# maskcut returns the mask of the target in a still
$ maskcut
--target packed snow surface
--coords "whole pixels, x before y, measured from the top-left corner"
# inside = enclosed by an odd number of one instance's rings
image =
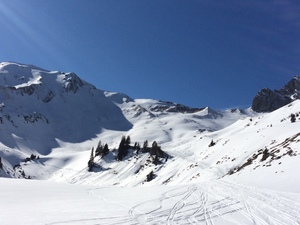
[[[45,181],[32,181],[0,179],[1,190],[0,194],[1,200],[1,212],[0,216],[1,224],[46,224],[50,225],[71,224],[142,224],[184,224],[245,225],[260,224],[264,225],[299,224],[300,218],[299,212],[300,204],[300,194],[278,192],[240,185],[226,180],[218,180],[187,185],[140,187],[128,187],[124,188],[112,187],[102,187],[64,184]]]

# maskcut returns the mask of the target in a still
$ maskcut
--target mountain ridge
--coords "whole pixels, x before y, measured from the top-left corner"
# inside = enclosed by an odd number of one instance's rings
[[[300,76],[296,76],[293,78],[279,90],[273,90],[273,91],[268,88],[264,88],[258,92],[256,96],[254,97],[251,108],[255,111],[258,112],[270,112],[280,108],[281,107],[288,104],[297,99],[300,99]]]
[[[297,169],[299,140],[297,128],[299,121],[299,99],[294,101],[270,113],[259,113],[250,108],[242,109],[215,110],[208,107],[194,108],[175,103],[149,99],[133,99],[125,94],[100,90],[79,78],[76,74],[57,71],[48,71],[37,67],[14,63],[1,63],[0,68],[0,151],[1,163],[0,176],[6,177],[40,179],[63,182],[104,186],[174,185],[182,183],[191,183],[219,179],[225,177],[247,183],[246,176],[266,178],[272,173],[272,183],[280,182],[285,178],[277,171],[285,171],[285,176],[292,177],[292,171]],[[155,141],[169,157],[156,159],[155,154],[145,150],[137,151],[133,143],[143,144],[147,139],[150,147]],[[102,156],[93,156],[94,167],[88,172],[88,163],[92,148],[96,149],[100,141],[109,145],[108,155]],[[121,137],[129,136],[132,142],[125,157],[118,161]],[[256,184],[270,189],[269,183],[263,180]],[[285,185],[277,187],[282,190],[296,190]],[[295,114],[296,122],[290,123],[291,114]],[[268,157],[262,152],[268,148]],[[147,176],[152,173],[153,177],[148,181]],[[262,160],[263,155],[266,159]],[[300,183],[297,179],[296,184]]]

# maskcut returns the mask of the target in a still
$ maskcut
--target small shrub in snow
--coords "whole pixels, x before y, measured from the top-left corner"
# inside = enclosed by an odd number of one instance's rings
[[[270,155],[268,150],[266,147],[265,149],[262,154],[263,154],[261,161],[265,161],[269,156]]]
[[[208,147],[211,147],[215,145],[215,142],[212,140]]]
[[[291,118],[290,119],[291,123],[297,122],[296,121],[296,115],[295,114],[291,114],[290,116]]]
[[[154,174],[152,170],[146,177],[146,181],[149,182],[154,179]]]

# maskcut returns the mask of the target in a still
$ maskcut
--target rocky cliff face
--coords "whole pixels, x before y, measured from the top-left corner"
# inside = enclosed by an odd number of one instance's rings
[[[257,112],[270,112],[275,110],[287,104],[288,104],[296,99],[300,99],[300,76],[295,76],[295,77],[279,90],[275,90],[273,91],[267,88],[260,90],[253,100],[252,105],[252,109]]]

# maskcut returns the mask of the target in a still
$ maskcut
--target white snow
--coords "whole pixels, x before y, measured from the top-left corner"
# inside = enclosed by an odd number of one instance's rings
[[[241,185],[224,180],[219,180],[187,185],[139,187],[128,187],[124,188],[116,187],[104,187],[64,184],[45,181],[27,181],[1,178],[0,182],[1,188],[0,196],[1,200],[1,211],[0,218],[1,224],[29,224],[33,225],[44,224],[117,224],[207,224],[223,225],[280,224],[298,224],[300,220],[299,212],[300,204],[300,195],[296,194],[270,191]]]
[[[75,88],[79,81],[75,74],[56,71],[47,71],[37,67],[13,63],[1,63],[0,68],[0,102],[4,107],[0,107],[0,155],[3,167],[0,171],[0,176],[17,178],[30,177],[32,180],[0,178],[0,224],[208,224],[212,225],[245,224],[279,225],[284,224],[300,224],[300,179],[298,175],[300,168],[300,145],[299,116],[295,123],[291,123],[289,115],[300,113],[300,99],[271,113],[257,114],[250,109],[242,110],[214,110],[207,107],[192,113],[167,111],[175,104],[149,99],[132,99],[125,94],[102,91],[83,81],[82,86]],[[122,136],[131,136],[132,145],[138,141],[142,147],[144,141],[148,140],[150,146],[155,140],[170,157],[157,165],[153,164],[149,153],[136,153],[132,148],[122,161],[116,161],[117,150]],[[87,172],[87,165],[92,147],[96,147],[99,141],[109,145],[110,151],[104,158],[95,157],[96,167],[93,172]],[[146,177],[152,170],[156,177],[151,182],[146,182]],[[39,159],[23,161],[32,154],[38,155]],[[263,161],[263,152],[267,148],[269,156]],[[34,92],[21,92],[25,89],[30,91],[34,86]],[[48,96],[51,101],[43,101]],[[212,141],[216,144],[208,147]]]

